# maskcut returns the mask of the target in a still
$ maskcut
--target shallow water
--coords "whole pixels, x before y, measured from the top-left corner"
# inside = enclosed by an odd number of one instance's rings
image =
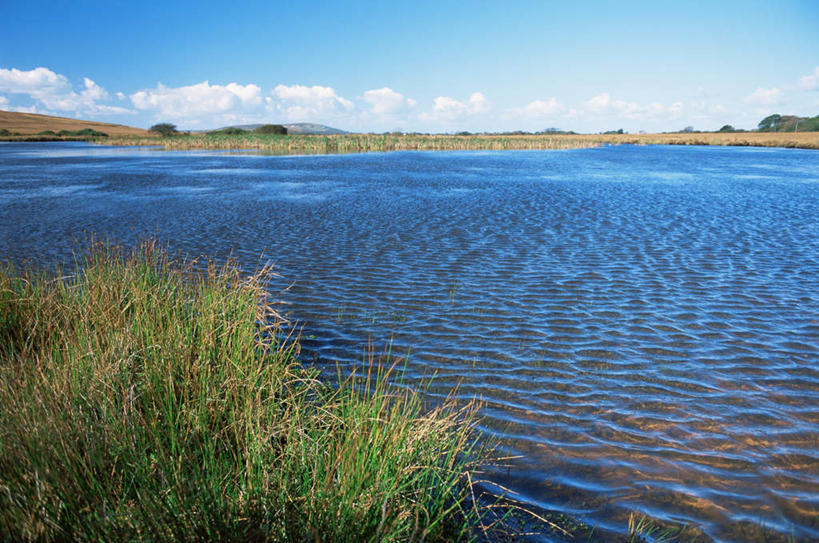
[[[629,511],[636,509],[664,521],[690,523],[717,540],[744,541],[764,527],[799,540],[819,537],[819,151],[705,147],[609,147],[571,151],[398,153],[292,157],[172,152],[39,143],[0,145],[0,257],[51,263],[67,259],[86,231],[127,244],[151,234],[192,255],[234,256],[250,270],[269,260],[277,265],[291,314],[304,324],[304,354],[308,360],[354,363],[363,358],[369,342],[409,356],[409,378],[438,373],[431,395],[445,392],[461,381],[460,394],[486,400],[484,430],[500,436],[503,448],[522,457],[494,477],[531,505],[576,516],[593,525],[623,531]]]

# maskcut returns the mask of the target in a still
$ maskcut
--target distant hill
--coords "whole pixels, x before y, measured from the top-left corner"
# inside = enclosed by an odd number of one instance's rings
[[[128,135],[141,136],[149,135],[147,131],[143,129],[116,124],[88,121],[70,118],[18,112],[0,111],[0,130],[7,130],[8,132],[29,135],[37,134],[47,130],[57,132],[61,130],[76,131],[88,128],[104,133],[110,136],[124,136]]]
[[[288,129],[288,134],[310,134],[317,135],[346,134],[348,132],[335,128],[320,124],[312,123],[303,123],[297,123],[281,124]],[[244,130],[251,131],[264,125],[263,122],[258,124],[233,125],[220,128],[216,130],[223,130],[227,128],[238,128]]]

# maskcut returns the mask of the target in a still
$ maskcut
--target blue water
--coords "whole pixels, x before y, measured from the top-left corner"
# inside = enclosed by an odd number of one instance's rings
[[[250,271],[269,261],[276,264],[288,311],[303,325],[303,356],[307,362],[356,364],[372,344],[378,352],[391,342],[393,353],[409,354],[409,379],[438,373],[429,395],[444,394],[460,381],[462,397],[481,396],[485,402],[482,431],[500,437],[502,450],[520,458],[489,475],[534,508],[570,514],[599,527],[622,531],[632,510],[666,522],[686,523],[717,540],[740,541],[771,531],[800,540],[819,539],[819,151],[707,147],[611,147],[564,151],[484,152],[399,152],[384,154],[282,157],[104,148],[81,144],[0,144],[0,258],[52,264],[67,260],[87,233],[129,244],[152,234],[188,255],[234,256]]]

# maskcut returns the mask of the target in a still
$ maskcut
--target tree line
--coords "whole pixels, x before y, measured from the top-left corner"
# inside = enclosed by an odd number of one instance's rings
[[[235,135],[250,134],[277,135],[287,135],[287,128],[279,124],[264,124],[250,131],[235,127],[231,127],[207,132],[208,135]],[[176,125],[171,123],[159,123],[150,127],[149,131],[159,134],[165,137],[176,136],[181,134]]]

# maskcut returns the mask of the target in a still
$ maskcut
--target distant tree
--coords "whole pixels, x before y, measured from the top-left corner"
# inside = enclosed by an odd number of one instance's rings
[[[288,132],[286,127],[282,125],[276,124],[265,124],[253,130],[254,133],[259,134],[286,135]]]
[[[819,115],[809,118],[800,118],[798,129],[799,132],[808,131],[819,131]]]
[[[71,135],[77,136],[96,137],[108,137],[108,134],[100,131],[95,130],[91,128],[84,128],[73,132]]]
[[[170,136],[177,135],[178,133],[176,125],[169,123],[161,123],[153,125],[149,130],[152,132],[155,132],[163,136]]]
[[[732,125],[728,124],[726,124],[720,128],[718,132],[736,132],[736,130]]]
[[[692,126],[687,126],[681,131],[685,133],[690,133],[694,132],[694,127]]]
[[[207,135],[240,135],[249,133],[248,131],[240,128],[234,127],[225,128],[208,132]]]
[[[758,123],[758,127],[760,131],[776,131],[781,120],[782,120],[782,116],[778,114],[773,114],[766,117]]]
[[[13,134],[9,131],[10,130],[5,129],[0,129],[0,136],[9,136]]]

